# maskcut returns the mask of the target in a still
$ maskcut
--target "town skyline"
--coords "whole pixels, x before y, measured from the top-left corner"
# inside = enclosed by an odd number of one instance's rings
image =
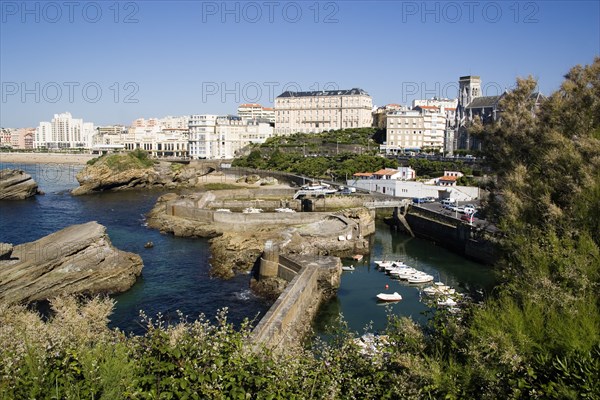
[[[493,95],[513,87],[516,78],[532,75],[538,79],[540,92],[548,94],[558,89],[563,76],[573,64],[589,64],[600,51],[599,6],[597,2],[362,2],[160,2],[6,2],[1,8],[0,63],[2,90],[1,125],[5,127],[32,126],[58,112],[68,111],[100,125],[128,123],[141,116],[188,115],[198,113],[229,114],[241,103],[257,103],[270,107],[275,97],[286,90],[307,91],[312,90],[362,88],[373,97],[375,106],[393,103],[409,104],[413,99],[437,97],[456,97],[457,77],[465,75],[480,75],[485,95]]]

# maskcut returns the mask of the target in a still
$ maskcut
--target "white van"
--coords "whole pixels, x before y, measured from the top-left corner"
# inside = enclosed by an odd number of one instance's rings
[[[456,199],[452,198],[444,198],[446,199],[442,199],[441,202],[444,205],[455,205],[456,201]]]

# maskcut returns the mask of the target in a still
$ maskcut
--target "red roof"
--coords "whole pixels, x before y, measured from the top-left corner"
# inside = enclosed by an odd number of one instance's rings
[[[263,107],[259,104],[255,103],[248,103],[244,104],[241,104],[240,107],[261,107],[261,108]]]
[[[399,172],[398,170],[393,169],[389,169],[385,168],[387,169],[382,169],[372,174],[374,175],[378,175],[382,176],[393,175]]]
[[[439,180],[450,181],[455,181],[459,178],[455,176],[442,176],[444,177],[440,177]]]
[[[373,173],[367,172],[361,172],[353,174],[353,176],[367,176],[369,177],[373,175]]]

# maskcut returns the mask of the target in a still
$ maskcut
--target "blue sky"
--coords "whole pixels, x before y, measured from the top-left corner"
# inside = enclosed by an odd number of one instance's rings
[[[473,74],[481,76],[484,91],[491,95],[514,85],[516,76],[532,75],[538,79],[540,90],[547,95],[557,89],[569,67],[578,64],[590,64],[600,53],[600,9],[598,1],[580,2],[541,1],[522,2],[484,1],[429,2],[413,1],[252,1],[248,2],[196,1],[62,1],[26,2],[1,0],[0,5],[0,80],[2,84],[0,122],[3,127],[37,126],[40,121],[49,121],[55,113],[69,111],[76,117],[99,125],[116,123],[129,124],[134,118],[205,113],[216,114],[235,114],[238,104],[251,101],[272,107],[273,99],[285,89],[308,90],[358,87],[368,91],[377,106],[392,103],[409,104],[413,99],[456,95],[458,76]]]

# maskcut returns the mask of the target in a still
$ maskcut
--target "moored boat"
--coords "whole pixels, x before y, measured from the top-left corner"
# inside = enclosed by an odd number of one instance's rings
[[[447,307],[453,307],[457,305],[457,302],[453,299],[449,297],[447,297],[447,298],[439,300],[438,300],[437,304],[438,306]]]
[[[435,278],[431,275],[423,273],[419,273],[421,274],[415,274],[407,278],[409,284],[410,283],[414,284],[418,283],[426,283],[431,281]]]
[[[378,300],[383,301],[389,302],[398,301],[402,300],[402,296],[397,292],[392,293],[394,294],[382,293],[380,293],[376,296]]]

